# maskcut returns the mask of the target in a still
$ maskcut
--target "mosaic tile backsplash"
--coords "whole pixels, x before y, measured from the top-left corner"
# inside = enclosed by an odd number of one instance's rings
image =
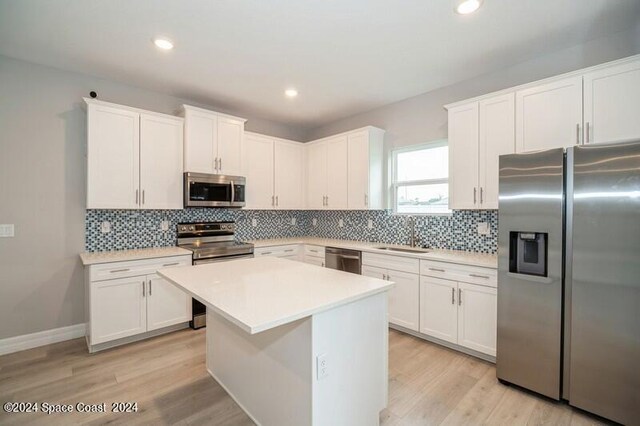
[[[392,214],[391,210],[361,211],[279,211],[196,208],[179,210],[86,210],[85,250],[90,251],[103,251],[176,245],[176,225],[181,222],[208,221],[220,221],[227,220],[236,222],[238,240],[308,236],[401,244],[408,244],[411,233],[407,216]],[[436,248],[492,253],[497,252],[498,212],[494,210],[470,211],[464,210],[445,216],[415,216],[416,236],[420,245]],[[490,235],[478,235],[477,226],[479,222],[488,222],[490,230]],[[101,224],[106,221],[111,223],[111,233],[101,233]],[[166,220],[170,224],[167,231],[161,231],[161,222]],[[342,219],[343,227],[338,226]],[[371,220],[372,228],[367,227]],[[252,225],[255,218],[256,226]]]

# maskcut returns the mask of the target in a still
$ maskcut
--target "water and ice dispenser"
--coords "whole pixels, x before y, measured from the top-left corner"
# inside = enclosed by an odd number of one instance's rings
[[[510,232],[509,257],[509,271],[514,273],[546,277],[548,273],[547,268],[548,246],[548,234],[537,232],[515,232]]]

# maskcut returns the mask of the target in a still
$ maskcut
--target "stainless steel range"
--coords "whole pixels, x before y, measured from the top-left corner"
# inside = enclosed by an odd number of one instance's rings
[[[193,265],[234,260],[242,258],[253,258],[254,244],[236,241],[235,234],[236,227],[234,222],[199,222],[197,223],[179,223],[177,227],[177,246],[193,251],[192,260]],[[189,326],[196,329],[206,326],[206,306],[192,298],[192,319]]]

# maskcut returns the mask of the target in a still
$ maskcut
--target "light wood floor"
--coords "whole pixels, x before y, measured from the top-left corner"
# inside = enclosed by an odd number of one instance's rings
[[[82,338],[0,357],[0,403],[11,401],[62,403],[68,404],[137,401],[138,413],[124,414],[7,414],[0,410],[0,424],[123,424],[248,425],[254,424],[207,372],[204,364],[205,338],[204,331],[183,330],[165,336],[90,355]],[[487,424],[494,425],[584,425],[599,424],[599,420],[564,405],[550,402],[518,389],[501,385],[497,382],[493,365],[398,332],[390,330],[390,359],[389,406],[381,415],[381,425]]]

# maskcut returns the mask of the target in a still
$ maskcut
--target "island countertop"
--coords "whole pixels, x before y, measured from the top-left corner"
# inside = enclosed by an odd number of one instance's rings
[[[263,257],[200,265],[167,268],[159,270],[158,274],[173,283],[217,313],[249,333],[254,334],[388,290],[393,286],[393,282],[334,270],[284,259],[269,257]]]

